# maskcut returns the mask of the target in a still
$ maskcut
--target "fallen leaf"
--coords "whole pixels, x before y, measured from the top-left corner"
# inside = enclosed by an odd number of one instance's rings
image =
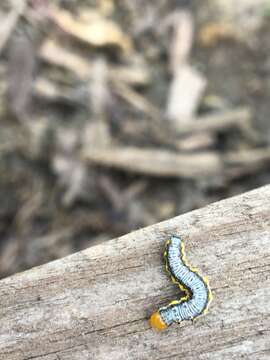
[[[86,21],[87,19],[83,19],[77,18],[73,16],[67,11],[55,8],[52,12],[52,18],[54,21],[62,30],[78,39],[83,42],[88,44],[92,46],[100,47],[107,46],[114,46],[118,47],[128,54],[132,50],[132,44],[130,38],[124,33],[116,23],[112,21],[97,15],[92,17],[90,21]]]
[[[216,45],[219,41],[230,40],[237,40],[239,36],[238,35],[236,30],[233,26],[233,25],[226,23],[212,23],[205,25],[199,32],[199,41],[202,46],[206,47],[210,47]]]

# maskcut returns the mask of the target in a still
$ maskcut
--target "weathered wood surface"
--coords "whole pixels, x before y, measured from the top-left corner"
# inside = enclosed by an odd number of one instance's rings
[[[132,233],[65,258],[0,281],[0,359],[74,360],[79,359],[148,359],[270,359],[270,185],[260,189],[229,199]],[[162,254],[165,240],[172,234],[179,234],[185,238],[187,258],[190,263],[198,268],[209,278],[214,297],[209,313],[196,321],[172,327],[161,333],[156,333],[150,328],[147,320],[152,312],[177,296],[178,290],[169,280],[164,270]]]

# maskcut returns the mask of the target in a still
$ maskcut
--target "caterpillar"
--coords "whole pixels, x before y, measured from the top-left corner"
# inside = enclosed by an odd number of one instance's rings
[[[187,264],[184,247],[184,242],[180,237],[172,236],[166,243],[166,249],[164,255],[165,259],[166,269],[169,273],[173,282],[177,284],[181,290],[185,295],[178,300],[174,300],[166,306],[159,309],[157,312],[153,313],[150,319],[150,324],[154,329],[159,330],[165,329],[173,323],[179,323],[184,320],[193,320],[199,316],[205,314],[213,297],[209,286],[208,279],[199,275],[198,271]]]

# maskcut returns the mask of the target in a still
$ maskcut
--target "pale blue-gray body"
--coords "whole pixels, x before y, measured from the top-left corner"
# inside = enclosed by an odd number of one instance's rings
[[[160,309],[160,314],[163,320],[168,326],[175,322],[179,322],[183,320],[191,320],[202,314],[206,307],[209,300],[209,291],[207,285],[199,275],[187,267],[183,261],[181,250],[181,243],[182,241],[179,237],[173,236],[167,248],[167,258],[169,269],[174,277],[192,292],[192,297],[189,299],[174,305],[169,305],[166,307]]]

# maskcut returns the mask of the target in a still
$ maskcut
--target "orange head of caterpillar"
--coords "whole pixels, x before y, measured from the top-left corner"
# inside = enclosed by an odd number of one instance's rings
[[[156,313],[153,313],[149,321],[152,328],[153,328],[158,331],[160,331],[166,329],[168,327],[161,317],[160,313],[158,312],[154,312]]]

